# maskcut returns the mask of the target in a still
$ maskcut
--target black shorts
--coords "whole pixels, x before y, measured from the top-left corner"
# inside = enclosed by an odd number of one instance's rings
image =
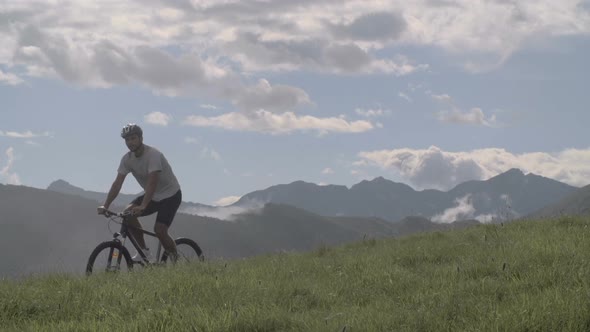
[[[181,190],[178,190],[178,192],[172,196],[168,198],[164,199],[160,201],[150,201],[145,209],[140,216],[146,216],[158,212],[156,219],[156,222],[164,224],[170,226],[181,203],[182,197]],[[145,195],[141,195],[132,201],[130,204],[140,206]]]

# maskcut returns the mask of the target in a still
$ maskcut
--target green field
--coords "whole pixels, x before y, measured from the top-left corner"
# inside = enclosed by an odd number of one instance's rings
[[[0,281],[0,329],[6,331],[590,331],[590,219],[563,217],[555,220],[513,222],[506,225],[483,225],[455,231],[429,233],[397,239],[366,240],[355,244],[332,248],[324,247],[309,253],[285,253],[241,260],[215,261],[169,268],[145,269],[128,274],[85,277],[61,275],[31,277],[18,281]]]

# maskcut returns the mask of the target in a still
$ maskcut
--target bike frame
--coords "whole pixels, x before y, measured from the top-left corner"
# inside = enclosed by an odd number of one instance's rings
[[[133,246],[135,248],[142,258],[142,261],[135,261],[132,263],[139,263],[145,265],[151,264],[148,259],[143,250],[139,245],[137,241],[131,232],[129,232],[129,228],[135,229],[140,231],[144,234],[146,234],[157,238],[157,235],[155,233],[127,224],[128,217],[120,216],[122,219],[121,228],[119,232],[114,233],[114,239],[117,240],[120,235],[123,238],[122,244],[124,244],[125,239],[128,238]],[[159,261],[162,246],[158,239],[158,247],[157,252],[155,257],[156,261]]]

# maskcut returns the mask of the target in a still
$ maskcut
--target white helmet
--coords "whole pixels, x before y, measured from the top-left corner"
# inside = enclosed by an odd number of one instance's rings
[[[126,138],[131,135],[136,134],[140,137],[142,137],[143,133],[141,127],[133,123],[129,123],[122,128],[121,135],[122,138]]]

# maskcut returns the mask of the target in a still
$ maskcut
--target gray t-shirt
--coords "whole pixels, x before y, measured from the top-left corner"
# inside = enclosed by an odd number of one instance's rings
[[[171,197],[181,188],[168,162],[162,153],[158,150],[150,146],[144,144],[144,152],[138,159],[132,151],[127,153],[122,157],[120,165],[118,169],[118,174],[126,175],[131,172],[141,187],[145,189],[147,185],[149,173],[156,171],[160,172],[158,181],[153,198],[154,201],[159,201]]]

